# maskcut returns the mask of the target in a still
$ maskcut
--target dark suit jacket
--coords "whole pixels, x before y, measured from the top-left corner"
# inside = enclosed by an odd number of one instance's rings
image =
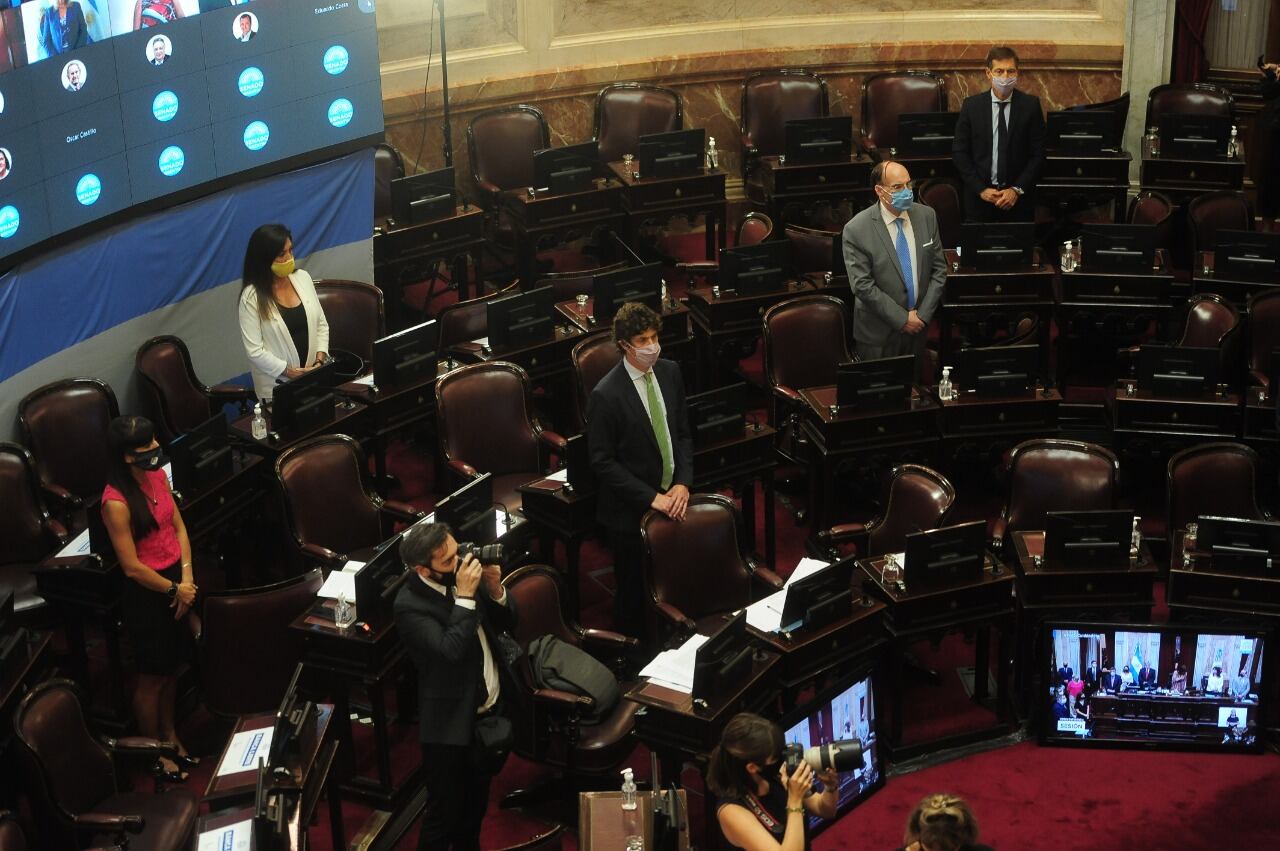
[[[993,136],[990,89],[964,99],[957,121],[953,143],[953,159],[969,195],[977,195],[992,185],[991,178]],[[1044,160],[1045,124],[1039,98],[1014,89],[1006,118],[1009,128],[1008,159],[1005,170],[1010,185],[1021,189],[1029,195],[1033,194]]]
[[[417,670],[420,720],[419,741],[424,744],[471,745],[478,693],[482,678],[482,651],[476,627],[482,623],[501,676],[504,666],[494,632],[512,629],[516,621],[514,598],[508,593],[505,607],[491,600],[481,586],[477,593],[475,610],[457,605],[452,597],[443,595],[415,577],[409,577],[397,595],[394,604],[395,623],[402,641]],[[500,693],[508,686],[504,681]]]
[[[1058,669],[1058,675],[1061,680],[1068,681],[1072,678],[1073,672],[1072,667],[1064,665]]]
[[[1090,688],[1097,688],[1100,672],[1096,667],[1090,667],[1086,669],[1084,678],[1086,685]]]
[[[1102,678],[1102,689],[1109,692],[1117,692],[1121,690],[1122,682],[1120,675],[1113,673]]]
[[[1139,686],[1154,686],[1156,682],[1156,673],[1154,668],[1144,668],[1140,669],[1137,682]]]
[[[593,389],[587,408],[589,457],[599,485],[597,517],[600,523],[612,530],[638,534],[641,519],[650,506],[661,484],[662,459],[648,416],[623,362],[617,364]],[[655,363],[654,372],[666,406],[668,432],[671,436],[674,466],[672,483],[691,487],[693,478],[693,448],[680,367],[673,362],[661,358]]]

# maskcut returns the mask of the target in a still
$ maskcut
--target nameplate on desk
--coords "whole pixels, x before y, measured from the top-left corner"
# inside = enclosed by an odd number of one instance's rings
[[[61,558],[89,555],[91,546],[89,531],[87,528],[81,532],[57,553],[56,557]]]
[[[218,777],[256,770],[259,758],[267,760],[274,732],[274,727],[270,726],[259,729],[243,731],[234,735],[228,747],[225,755],[216,772]]]
[[[197,851],[247,851],[251,846],[253,831],[253,819],[247,819],[237,823],[201,833],[198,838]]]

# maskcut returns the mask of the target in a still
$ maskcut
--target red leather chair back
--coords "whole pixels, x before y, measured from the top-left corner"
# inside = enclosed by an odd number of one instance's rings
[[[182,340],[174,336],[159,336],[149,340],[140,347],[135,357],[135,368],[141,380],[140,385],[150,400],[150,407],[160,440],[166,444],[178,435],[193,429],[212,415],[209,398],[205,393],[204,387],[195,375],[188,349]]]
[[[304,638],[289,625],[313,604],[324,579],[321,569],[314,568],[304,574],[266,587],[210,592],[204,596],[201,613],[202,631],[199,646],[199,668],[203,705],[214,714],[225,717],[270,712],[279,705],[297,664],[304,652]],[[271,653],[260,652],[270,647]]]
[[[763,320],[763,331],[765,372],[771,386],[796,391],[807,388],[835,384],[837,364],[852,360],[848,347],[851,320],[849,308],[844,301],[828,295],[808,295],[783,301],[766,310]]]
[[[1180,346],[1197,347],[1225,348],[1238,329],[1240,320],[1238,310],[1219,296],[1211,294],[1197,294],[1188,301],[1188,313]]]
[[[1272,352],[1280,348],[1280,290],[1271,290],[1250,296],[1248,304],[1248,316],[1250,347],[1249,360],[1249,370],[1269,380],[1273,380],[1277,377],[1272,374]]]
[[[519,616],[516,626],[512,631],[512,636],[523,648],[527,648],[530,642],[544,635],[552,635],[575,646],[580,643],[576,633],[567,626],[563,614],[563,602],[559,574],[552,568],[541,565],[527,565],[516,570],[503,580],[508,593],[513,595]]]
[[[592,334],[575,345],[571,353],[575,377],[575,397],[580,424],[585,426],[587,405],[594,387],[622,360],[623,354],[613,339],[611,331],[606,330]]]
[[[1167,529],[1170,537],[1203,514],[1261,520],[1266,516],[1256,503],[1256,482],[1257,454],[1251,447],[1231,442],[1212,442],[1194,446],[1176,453],[1170,458],[1167,469]]]
[[[1003,513],[1006,531],[1038,530],[1045,528],[1045,516],[1048,511],[1106,510],[1114,507],[1119,464],[1116,456],[1108,449],[1091,443],[1052,439],[1037,439],[1023,442],[1013,449],[1010,462],[1010,497]]]
[[[880,519],[868,531],[868,555],[875,556],[904,551],[907,534],[941,527],[955,502],[956,493],[953,485],[940,473],[923,465],[905,464],[896,467],[892,470],[885,507]]]
[[[1253,230],[1253,214],[1243,193],[1231,191],[1214,191],[1197,196],[1188,202],[1186,212],[1190,245],[1193,262],[1199,264],[1199,252],[1213,250],[1216,246],[1218,232],[1222,230]]]
[[[504,190],[528,187],[534,184],[532,153],[550,147],[549,131],[542,111],[526,104],[482,111],[471,120],[467,133],[473,177],[477,184],[484,180]]]
[[[0,541],[4,542],[0,552],[0,565],[38,562],[50,553],[56,542],[45,526],[49,516],[39,490],[34,460],[28,450],[16,444],[0,441],[0,504],[5,507],[0,513]],[[5,571],[0,568],[0,597],[15,588],[20,578],[7,576]],[[25,570],[21,581],[26,582]]]
[[[323,435],[302,442],[284,451],[276,460],[275,473],[281,489],[287,521],[297,544],[315,544],[343,554],[362,548],[375,546],[383,540],[379,511],[369,494],[366,483],[367,467],[363,451],[355,440],[345,435]]]
[[[10,811],[0,809],[0,851],[27,851],[28,847],[23,832]]]
[[[960,226],[964,220],[963,207],[959,184],[951,178],[929,178],[917,186],[917,196],[921,203],[930,207],[936,212],[940,235],[944,248],[954,248],[960,244]]]
[[[604,162],[620,161],[625,153],[638,154],[639,136],[682,129],[683,111],[681,96],[673,90],[657,86],[631,82],[608,85],[597,94],[595,102],[594,137],[598,142],[600,159]]]
[[[609,272],[616,271],[627,267],[627,261],[622,260],[602,266],[572,271],[548,273],[539,277],[535,286],[537,288],[548,286],[552,287],[553,299],[556,303],[573,299],[579,294],[592,295],[595,276]]]
[[[373,342],[386,334],[383,292],[376,286],[369,283],[346,280],[322,279],[315,282],[316,293],[330,327],[329,350],[351,352],[368,361],[372,359]]]
[[[1165,250],[1167,258],[1172,259],[1175,251],[1172,218],[1174,204],[1168,197],[1159,192],[1151,190],[1143,190],[1134,198],[1129,207],[1127,221],[1132,224],[1151,224],[1156,226],[1156,246]]]
[[[794,270],[800,274],[819,272],[831,272],[837,275],[844,274],[844,268],[835,268],[834,260],[836,249],[842,238],[842,233],[803,227],[796,225],[785,225],[784,233],[791,246],[791,260]]]
[[[754,73],[745,81],[742,94],[741,125],[742,132],[749,135],[759,154],[765,156],[781,154],[784,149],[784,128],[787,121],[828,115],[829,105],[826,81],[809,71],[784,69]]]
[[[443,353],[453,346],[487,336],[487,302],[492,299],[507,295],[520,286],[517,280],[502,290],[472,299],[452,303],[442,307],[436,317],[439,324],[439,349]]]
[[[757,212],[750,212],[745,214],[739,224],[735,241],[735,246],[749,246],[759,244],[769,239],[773,233],[774,226],[770,217],[763,213]]]
[[[1233,97],[1227,89],[1208,83],[1164,84],[1151,89],[1148,97],[1145,127],[1158,126],[1161,114],[1217,115],[1229,118],[1232,112]]]
[[[694,621],[712,614],[736,610],[750,602],[750,572],[744,556],[741,520],[738,510],[728,498],[717,494],[699,494],[690,498],[685,520],[677,522],[656,511],[649,511],[642,520],[642,532],[649,558],[646,581],[650,595],[657,601],[672,604]]]
[[[1117,139],[1123,138],[1130,106],[1130,93],[1126,91],[1120,97],[1110,100],[1082,105],[1069,107],[1069,109],[1083,111],[1106,111],[1113,113],[1113,131]]]
[[[898,117],[903,113],[935,112],[946,111],[947,105],[945,81],[933,72],[908,70],[880,73],[866,78],[862,85],[861,113],[862,127],[872,147],[887,148],[896,147],[898,142]]]
[[[374,148],[374,171],[375,179],[374,202],[374,220],[377,221],[392,216],[390,184],[392,180],[406,176],[402,155],[394,146],[388,143],[379,143]]]
[[[19,402],[18,422],[23,442],[32,451],[42,483],[58,485],[85,501],[99,499],[106,482],[106,466],[108,454],[107,429],[111,420],[120,415],[115,394],[106,383],[96,379],[80,378],[54,382],[31,392]]]
[[[436,385],[438,431],[445,460],[461,460],[480,471],[499,475],[539,469],[540,461],[531,408],[531,395],[527,375],[518,365],[498,361],[464,366],[439,378]]]

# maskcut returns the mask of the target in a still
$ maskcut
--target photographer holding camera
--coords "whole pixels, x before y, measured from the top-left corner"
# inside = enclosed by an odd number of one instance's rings
[[[502,713],[500,670],[504,664],[497,634],[515,626],[516,610],[501,581],[501,568],[495,564],[482,564],[468,548],[460,557],[458,545],[446,524],[418,523],[403,534],[399,551],[406,568],[418,574],[406,581],[395,598],[394,615],[400,637],[417,670],[423,779],[428,795],[419,836],[419,849],[478,849],[481,824],[487,808],[491,778],[501,769],[511,745],[512,726]],[[481,557],[500,559],[490,548],[481,548]]]
[[[707,774],[708,787],[719,799],[717,818],[725,838],[734,846],[752,851],[801,851],[809,848],[805,812],[827,819],[833,818],[837,811],[838,775],[833,767],[816,774],[824,788],[821,794],[812,790],[815,773],[806,761],[800,761],[790,770],[784,759],[785,743],[781,729],[771,721],[750,713],[740,713],[730,720],[710,758]]]

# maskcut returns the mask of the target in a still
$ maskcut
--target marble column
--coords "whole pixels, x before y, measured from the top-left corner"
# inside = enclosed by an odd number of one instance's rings
[[[1130,185],[1136,190],[1140,175],[1142,140],[1145,130],[1144,123],[1148,93],[1154,87],[1168,82],[1170,78],[1176,0],[1131,0],[1127,5],[1121,87],[1130,94],[1130,105],[1124,138],[1124,147],[1133,157],[1130,173]]]

